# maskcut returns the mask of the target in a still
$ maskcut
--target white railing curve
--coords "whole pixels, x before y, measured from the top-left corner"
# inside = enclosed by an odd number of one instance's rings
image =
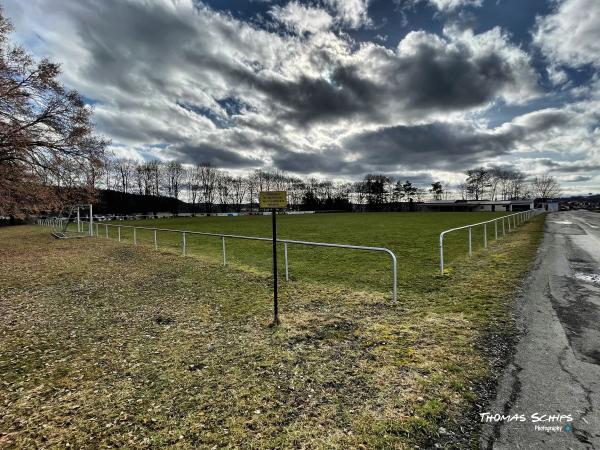
[[[508,232],[512,231],[519,225],[524,223],[533,217],[546,211],[543,209],[534,209],[507,215],[486,221],[454,228],[442,231],[439,236],[440,266],[441,275],[444,275],[444,237],[449,233],[466,229],[468,230],[468,255],[472,257],[472,228],[474,227],[483,225],[484,229],[484,248],[487,248],[488,243],[487,234],[487,225],[493,223],[495,232],[495,239],[498,239],[498,224],[501,223],[502,227],[502,235],[506,235],[506,228],[508,228]]]

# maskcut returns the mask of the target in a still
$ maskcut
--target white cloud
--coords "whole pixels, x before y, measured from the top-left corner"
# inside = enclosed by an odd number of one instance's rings
[[[474,6],[478,7],[482,5],[482,0],[426,0],[431,4],[441,11],[447,12],[456,10],[462,8],[466,6]]]
[[[328,30],[333,23],[333,19],[329,13],[323,9],[302,5],[293,0],[283,7],[277,5],[271,9],[270,14],[279,22],[283,24],[289,29],[297,33],[311,32],[313,33]]]
[[[336,13],[336,17],[337,21],[346,26],[352,28],[358,28],[362,26],[369,25],[371,22],[368,13],[369,0],[324,0],[326,4],[333,8]]]
[[[406,6],[410,7],[420,3],[426,3],[437,9],[439,11],[445,13],[450,13],[458,10],[465,7],[478,7],[482,6],[483,0],[394,0],[394,2],[400,5],[400,7]]]
[[[553,65],[551,65],[546,68],[549,80],[556,86],[566,83],[568,81],[568,77],[567,73],[563,70]]]
[[[554,12],[547,16],[538,18],[537,25],[533,35],[534,42],[550,60],[553,64],[561,64],[573,67],[578,67],[588,64],[600,67],[600,2],[596,0],[563,0],[558,3]]]

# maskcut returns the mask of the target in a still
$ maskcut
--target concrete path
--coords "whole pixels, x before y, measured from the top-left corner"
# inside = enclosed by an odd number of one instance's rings
[[[534,268],[527,281],[524,293],[517,307],[519,326],[522,333],[513,360],[501,378],[497,399],[487,408],[490,416],[482,419],[484,423],[481,444],[483,449],[600,449],[600,214],[586,211],[570,211],[549,214],[546,221],[544,238]],[[504,415],[504,418],[490,417],[495,414]]]

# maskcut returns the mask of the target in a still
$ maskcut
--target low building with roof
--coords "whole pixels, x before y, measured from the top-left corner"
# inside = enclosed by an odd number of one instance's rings
[[[534,200],[500,200],[496,201],[486,200],[434,200],[421,203],[420,207],[422,211],[455,212],[500,212],[523,211],[534,209]]]

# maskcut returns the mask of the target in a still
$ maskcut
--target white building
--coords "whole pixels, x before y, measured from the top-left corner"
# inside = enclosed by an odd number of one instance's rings
[[[425,202],[419,205],[422,211],[437,211],[474,212],[499,212],[522,211],[534,209],[534,204],[533,200],[503,200],[499,201],[483,200],[435,200]]]

